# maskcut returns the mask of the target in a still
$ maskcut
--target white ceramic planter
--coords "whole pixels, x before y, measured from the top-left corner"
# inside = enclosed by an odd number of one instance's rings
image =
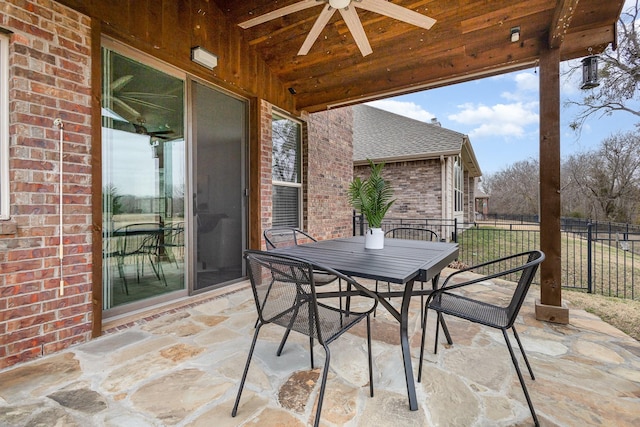
[[[384,231],[380,228],[370,228],[365,234],[365,249],[383,249],[384,243]]]

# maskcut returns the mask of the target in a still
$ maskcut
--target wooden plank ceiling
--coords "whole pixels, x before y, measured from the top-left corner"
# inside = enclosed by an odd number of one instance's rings
[[[363,57],[340,14],[335,13],[305,57],[296,55],[325,4],[324,0],[318,0],[317,5],[240,31],[245,40],[258,54],[286,88],[295,93],[296,109],[314,112],[328,108],[465,81],[534,66],[542,50],[551,47],[560,49],[562,60],[588,56],[590,47],[593,53],[601,52],[608,44],[615,42],[615,28],[624,0],[390,0],[396,4],[438,20],[429,31],[379,14],[355,8],[374,53]],[[213,0],[232,26],[299,1],[295,0]],[[511,30],[520,26],[520,40],[511,42]]]

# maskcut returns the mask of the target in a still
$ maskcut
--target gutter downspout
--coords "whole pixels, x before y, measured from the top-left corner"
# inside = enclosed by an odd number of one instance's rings
[[[445,186],[446,184],[446,161],[444,155],[440,155],[441,171],[441,210],[442,216],[445,220],[448,216],[446,210],[446,203],[447,195]],[[444,235],[445,228],[443,223],[443,228],[440,233],[440,236],[448,241],[448,236]]]

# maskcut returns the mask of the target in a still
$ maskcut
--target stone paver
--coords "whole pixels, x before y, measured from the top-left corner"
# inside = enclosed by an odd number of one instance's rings
[[[179,426],[192,427],[219,426],[303,426],[312,424],[317,406],[319,376],[324,363],[324,351],[317,345],[314,349],[316,370],[310,367],[308,338],[292,334],[281,357],[274,354],[284,331],[271,325],[263,326],[236,418],[230,416],[254,329],[256,316],[249,287],[214,297],[197,305],[147,321],[44,358],[0,371],[0,426]],[[417,426],[517,426],[534,425],[500,332],[453,318],[448,323],[455,345],[445,345],[443,335],[437,354],[433,353],[435,315],[429,317],[423,380],[417,384],[419,411],[409,411],[398,339],[398,325],[381,307],[372,323],[375,396],[370,398],[364,323],[331,344],[331,364],[321,418],[322,427]],[[640,418],[640,343],[592,315],[580,310],[571,310],[569,326],[537,322],[533,309],[535,295],[531,292],[516,324],[536,376],[532,381],[522,361],[521,367],[542,426],[635,426]],[[411,305],[410,342],[416,375],[420,341],[420,306],[418,298]],[[505,284],[477,284],[468,291],[496,302],[505,300]]]

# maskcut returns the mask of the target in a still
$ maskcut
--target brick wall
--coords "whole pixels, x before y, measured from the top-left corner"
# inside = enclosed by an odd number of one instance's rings
[[[272,224],[272,113],[272,105],[263,100],[260,103],[260,130],[259,134],[260,142],[260,178],[261,228],[260,232],[261,238],[261,242],[260,249],[265,249],[265,244],[262,235],[263,230],[271,228]]]
[[[91,223],[90,88],[90,36],[89,19],[50,0],[4,0],[0,6],[0,28],[11,31],[9,56],[10,194],[10,220],[0,222],[0,368],[48,354],[89,339],[91,326]],[[60,271],[58,254],[59,234],[59,131],[52,123],[57,117],[63,120],[65,133],[64,152],[64,261],[63,273],[66,284],[63,296],[59,291]]]
[[[391,163],[385,164],[382,175],[391,185],[394,191],[395,202],[387,213],[387,217],[400,218],[442,218],[441,164],[439,159]],[[359,176],[364,179],[369,176],[370,170],[368,166],[358,166],[354,168],[354,176]]]
[[[306,165],[305,174],[307,185],[307,202],[305,207],[306,229],[314,236],[320,239],[325,239],[352,236],[352,208],[348,201],[347,191],[353,176],[353,114],[351,108],[341,108],[312,114],[308,117],[307,138],[308,161]]]
[[[302,135],[303,189],[303,218],[305,230],[318,239],[326,239],[352,235],[352,209],[347,200],[347,190],[353,176],[352,147],[352,127],[353,117],[350,107],[312,114],[302,118],[304,122]],[[262,230],[272,226],[272,185],[271,176],[272,134],[271,127],[272,105],[262,100],[260,114],[261,130],[260,134],[261,148],[261,222]],[[264,248],[263,238],[260,246]]]

